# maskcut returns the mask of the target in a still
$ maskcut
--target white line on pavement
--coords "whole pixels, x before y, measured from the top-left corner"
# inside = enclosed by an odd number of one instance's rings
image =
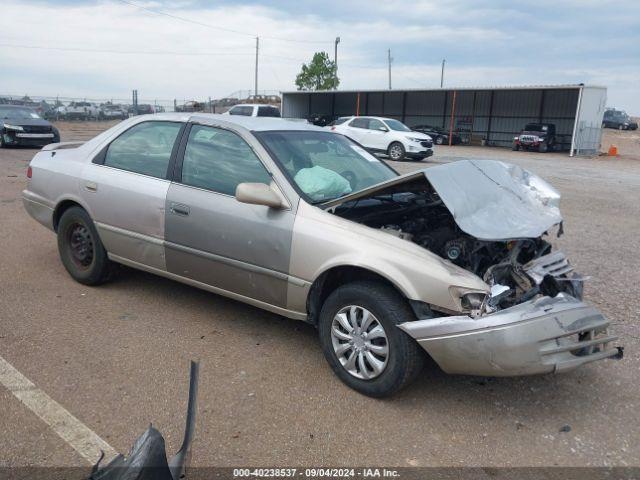
[[[0,356],[0,383],[4,386],[27,407],[48,425],[51,429],[90,463],[94,464],[99,459],[101,450],[105,453],[105,462],[110,460],[117,455],[115,449],[106,442],[58,403],[51,398]]]

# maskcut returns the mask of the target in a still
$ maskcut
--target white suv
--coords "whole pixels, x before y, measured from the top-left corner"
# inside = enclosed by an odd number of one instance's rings
[[[229,109],[229,110],[223,114],[230,115],[236,115],[258,117],[280,117],[280,110],[275,106],[263,104],[238,104]]]
[[[432,138],[425,134],[413,131],[401,122],[394,119],[378,117],[359,116],[355,117],[339,118],[330,128],[331,130],[344,135],[359,143],[372,152],[386,153],[391,160],[399,161],[408,158],[416,160],[421,160],[433,155],[433,145]]]

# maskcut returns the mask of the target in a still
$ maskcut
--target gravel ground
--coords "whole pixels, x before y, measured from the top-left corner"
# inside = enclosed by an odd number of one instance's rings
[[[579,271],[592,277],[585,295],[609,317],[627,350],[623,362],[604,361],[561,376],[501,379],[449,376],[428,368],[412,386],[388,401],[366,398],[344,387],[330,372],[311,327],[236,302],[148,274],[126,269],[113,283],[94,289],[73,282],[58,261],[55,236],[31,220],[21,207],[20,192],[25,184],[25,170],[35,150],[0,150],[0,355],[119,451],[126,452],[137,435],[151,422],[165,434],[170,452],[180,447],[188,383],[188,359],[201,359],[199,412],[192,464],[206,466],[280,465],[497,466],[580,466],[639,465],[640,387],[637,381],[640,368],[638,314],[640,203],[640,149],[634,152],[633,132],[607,132],[605,139],[625,145],[621,158],[572,158],[558,154],[540,154],[474,147],[440,147],[429,162],[394,164],[402,172],[463,158],[498,158],[522,165],[546,178],[562,192],[566,235],[554,241],[568,254]],[[84,465],[83,460],[9,393],[0,386],[0,465]],[[63,140],[91,138],[106,124],[61,124]]]

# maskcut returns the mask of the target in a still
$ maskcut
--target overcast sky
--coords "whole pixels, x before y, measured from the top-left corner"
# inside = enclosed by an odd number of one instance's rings
[[[581,0],[491,1],[307,0],[247,1],[133,0],[129,3],[198,22],[190,23],[136,7],[122,0],[77,1],[59,0],[3,0],[0,21],[0,93],[97,98],[129,98],[131,90],[137,87],[141,100],[184,100],[222,97],[241,89],[253,89],[255,36],[260,36],[259,89],[292,90],[302,62],[309,60],[315,51],[326,50],[333,58],[333,40],[341,36],[338,54],[340,89],[387,88],[387,48],[393,52],[392,88],[439,87],[441,59],[446,58],[445,86],[473,86],[584,83],[608,86],[608,104],[640,115],[640,0]]]

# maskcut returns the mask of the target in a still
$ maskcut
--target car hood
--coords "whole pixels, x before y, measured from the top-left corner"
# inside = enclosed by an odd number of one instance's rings
[[[403,191],[403,186],[413,184],[425,178],[436,191],[460,228],[468,234],[480,240],[501,241],[522,238],[538,238],[553,226],[563,222],[559,209],[560,193],[541,178],[516,165],[492,160],[462,160],[403,175],[321,205],[325,208],[330,208],[355,199],[386,193]]]
[[[39,118],[38,119],[32,118],[9,118],[1,120],[5,123],[13,125],[22,126],[51,126],[50,122],[46,120]]]
[[[546,135],[547,133],[548,132],[536,131],[523,131],[519,134],[522,135],[531,135],[541,137]]]
[[[432,139],[430,135],[421,132],[415,131],[411,131],[409,132],[396,132],[407,138],[416,138],[427,141]]]

